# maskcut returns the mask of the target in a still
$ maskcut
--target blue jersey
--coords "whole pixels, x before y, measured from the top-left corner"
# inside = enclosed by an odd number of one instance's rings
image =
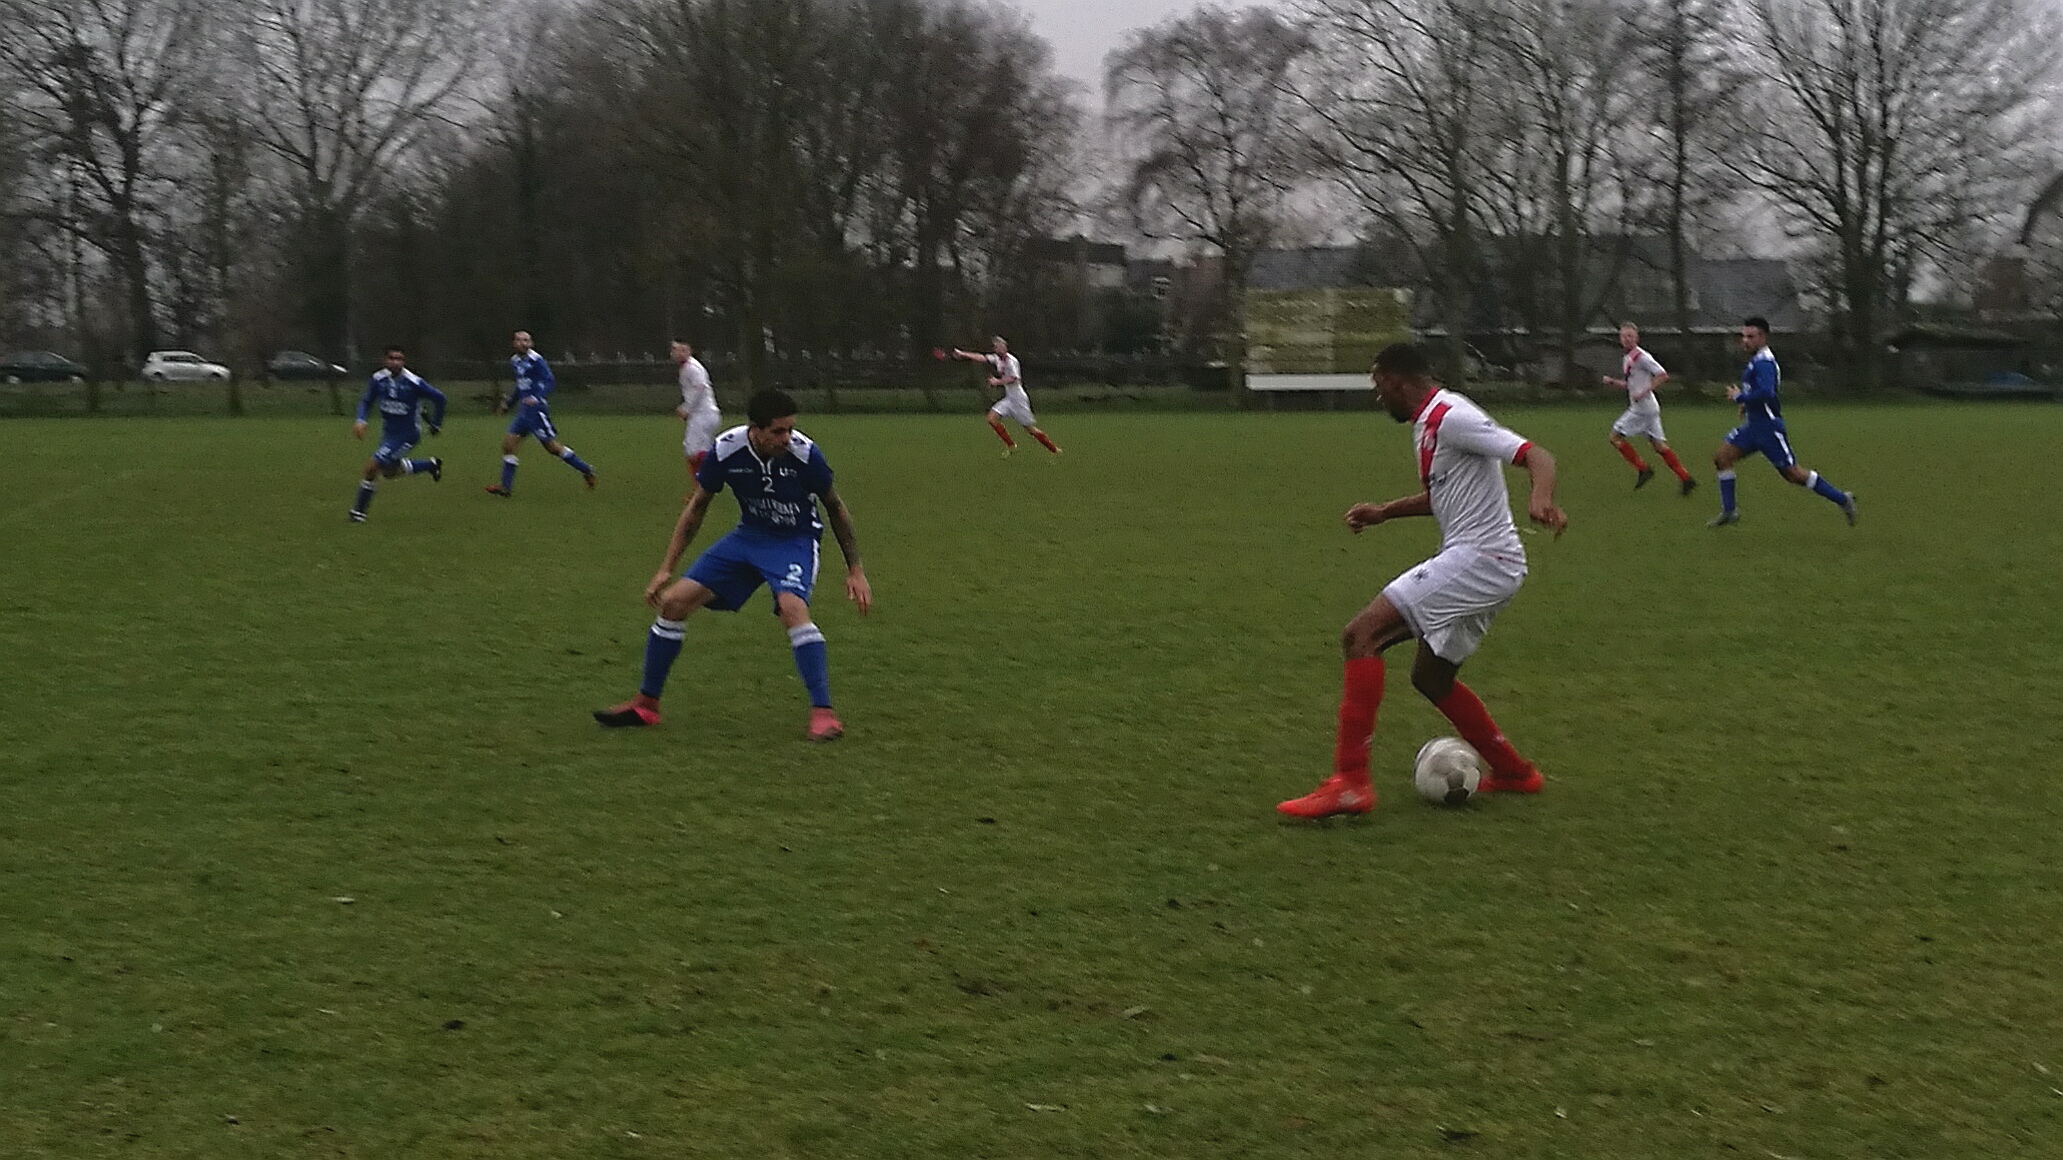
[[[783,538],[818,540],[823,532],[816,501],[832,489],[833,474],[819,447],[801,432],[793,432],[787,446],[774,457],[763,458],[751,447],[746,426],[737,426],[720,434],[696,475],[697,484],[714,495],[729,487],[740,505],[740,529]]]
[[[508,407],[542,410],[548,407],[550,396],[556,385],[555,377],[548,363],[543,356],[533,350],[525,354],[511,356],[510,364],[514,386],[507,402]],[[522,402],[527,398],[535,398],[535,404]]]
[[[1759,427],[1782,427],[1782,416],[1778,390],[1781,376],[1780,369],[1771,351],[1765,346],[1754,353],[1743,370],[1740,382],[1740,392],[1736,398],[1748,425]]]
[[[423,401],[427,399],[432,405],[431,428],[443,425],[447,404],[446,396],[413,372],[404,368],[397,374],[384,369],[373,374],[357,408],[357,421],[365,422],[372,407],[377,404],[383,428],[383,443],[414,443],[420,439],[419,414]]]

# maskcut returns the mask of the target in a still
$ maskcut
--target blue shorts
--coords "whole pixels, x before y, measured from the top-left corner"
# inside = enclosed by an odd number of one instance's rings
[[[409,451],[416,445],[417,437],[411,437],[395,435],[383,435],[382,440],[372,456],[375,463],[384,468],[398,466]]]
[[[710,589],[716,596],[707,607],[719,611],[737,611],[764,582],[775,594],[790,593],[807,603],[812,595],[819,564],[819,542],[813,537],[772,536],[736,529],[712,545],[689,567],[685,577]]]
[[[1780,425],[1743,424],[1728,433],[1725,442],[1748,454],[1760,453],[1776,468],[1780,470],[1795,465],[1796,461],[1788,442],[1786,430]]]
[[[529,408],[520,408],[508,429],[508,434],[519,437],[533,435],[542,443],[557,441],[557,433],[547,411],[542,408]]]

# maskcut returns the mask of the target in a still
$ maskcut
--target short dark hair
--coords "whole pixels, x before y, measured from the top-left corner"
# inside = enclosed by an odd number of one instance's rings
[[[1431,362],[1423,347],[1411,342],[1400,342],[1384,347],[1377,355],[1373,365],[1373,372],[1413,378],[1425,378],[1431,374]]]
[[[1770,334],[1770,324],[1766,318],[1759,315],[1747,317],[1741,324],[1745,327],[1751,327],[1759,330],[1765,335]]]
[[[798,414],[799,408],[794,398],[785,392],[774,388],[765,388],[754,393],[747,403],[747,417],[752,426],[764,429],[780,419]]]
[[[383,356],[400,355],[405,355],[405,349],[398,345],[387,345],[383,351]]]

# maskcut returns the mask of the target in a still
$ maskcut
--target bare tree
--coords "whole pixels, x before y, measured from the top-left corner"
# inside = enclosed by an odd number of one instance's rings
[[[2053,7],[2026,0],[1754,0],[1756,55],[1767,67],[1763,114],[1773,128],[1735,153],[1735,173],[1779,204],[1795,234],[1811,243],[1824,292],[1832,305],[1831,334],[1855,383],[1872,387],[1884,380],[1883,340],[1909,302],[1917,279],[1949,262],[1977,224],[1998,220],[2025,205],[2033,183],[2038,108],[2054,66],[2059,30]]]
[[[452,107],[480,46],[481,15],[478,0],[254,0],[246,13],[245,56],[249,69],[250,116],[258,144],[279,162],[300,237],[300,282],[306,294],[306,320],[328,349],[355,356],[351,267],[355,229],[364,210],[407,169],[411,149]]]
[[[664,190],[667,246],[707,289],[755,378],[766,366],[764,335],[786,344],[855,346],[864,331],[877,343],[884,328],[901,332],[889,345],[926,350],[943,339],[948,299],[964,303],[993,255],[1022,235],[1048,204],[1047,155],[1078,118],[1051,70],[1049,53],[1015,16],[961,0],[613,0],[604,8],[614,32],[598,51],[619,62],[616,129]]]
[[[1316,49],[1307,31],[1266,8],[1235,11],[1206,7],[1135,33],[1105,60],[1105,87],[1109,126],[1129,161],[1120,199],[1146,237],[1214,247],[1222,259],[1228,320],[1226,348],[1233,386],[1243,383],[1245,290],[1254,261],[1281,221],[1286,198],[1314,169],[1302,125],[1304,107],[1291,90],[1294,74]]]
[[[32,218],[25,205],[27,163],[15,85],[0,78],[0,252],[26,256],[30,251]],[[18,259],[0,265],[0,343],[15,344],[24,329],[23,310],[29,263]]]
[[[1659,191],[1650,217],[1658,223],[1668,246],[1673,321],[1680,334],[1689,334],[1692,323],[1691,289],[1688,275],[1692,236],[1712,211],[1729,196],[1722,156],[1739,134],[1740,93],[1750,79],[1736,52],[1737,42],[1728,29],[1732,0],[1658,0],[1632,12],[1635,33],[1634,56],[1649,78],[1644,121],[1654,144],[1641,168],[1641,181]]]
[[[620,53],[633,70],[623,129],[668,189],[676,243],[717,288],[749,376],[759,380],[782,309],[780,290],[812,236],[803,224],[801,191],[811,187],[803,144],[815,139],[807,129],[832,99],[828,90],[842,29],[826,6],[813,0],[627,0],[614,12],[622,33]]]
[[[197,0],[0,0],[0,62],[17,75],[24,98],[19,107],[20,123],[36,154],[77,181],[53,183],[48,219],[86,242],[110,264],[122,287],[128,352],[139,358],[159,345],[159,304],[154,290],[152,253],[160,212],[171,191],[175,161],[201,87],[215,72],[203,63],[210,46],[206,6]],[[80,196],[59,199],[58,188]]]
[[[1052,67],[1050,51],[1019,18],[960,0],[888,0],[882,7],[903,13],[896,29],[884,38],[878,71],[886,79],[886,156],[897,234],[913,282],[906,322],[912,348],[921,352],[944,340],[947,274],[967,282],[974,251],[1007,248],[1031,226],[1043,224],[1058,195],[1057,184],[1040,176],[1060,171],[1066,141],[1079,117]]]
[[[1623,64],[1637,51],[1636,34],[1619,0],[1497,0],[1479,7],[1478,19],[1488,25],[1493,66],[1501,80],[1486,121],[1495,143],[1486,208],[1497,216],[1504,242],[1500,252],[1507,280],[1526,289],[1520,300],[1529,329],[1556,334],[1562,382],[1576,381],[1576,347],[1615,285],[1628,255],[1630,194],[1627,148],[1637,103],[1639,74]]]

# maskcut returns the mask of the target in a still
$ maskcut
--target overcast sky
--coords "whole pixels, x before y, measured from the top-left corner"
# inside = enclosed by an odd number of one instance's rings
[[[1102,60],[1128,30],[1154,24],[1169,16],[1197,8],[1202,0],[1013,0],[1032,20],[1035,30],[1053,45],[1058,71],[1082,82],[1100,98]],[[1257,0],[1218,0],[1221,6],[1231,9],[1249,6]]]

